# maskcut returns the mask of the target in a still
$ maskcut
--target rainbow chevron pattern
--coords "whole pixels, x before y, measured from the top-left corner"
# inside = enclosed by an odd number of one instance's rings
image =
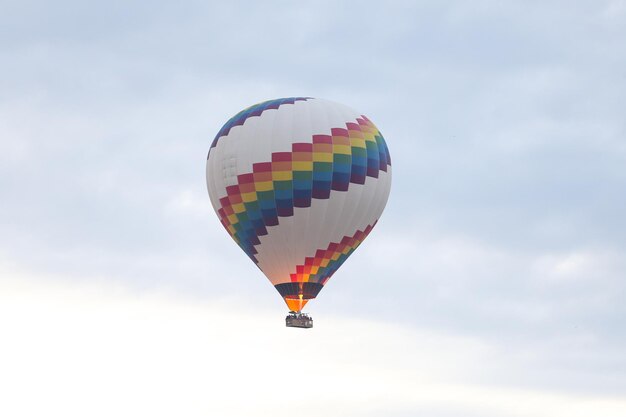
[[[221,207],[217,211],[222,224],[237,243],[253,261],[257,263],[255,246],[260,244],[259,237],[268,234],[267,227],[279,225],[279,217],[293,216],[294,207],[310,207],[312,199],[328,199],[332,191],[347,191],[350,184],[364,184],[366,177],[378,178],[380,171],[387,171],[391,161],[387,146],[381,133],[369,119],[362,115],[353,122],[346,123],[344,128],[332,128],[329,135],[313,135],[311,143],[293,143],[291,152],[272,152],[271,162],[253,163],[253,172],[237,176],[237,185],[226,186],[226,196],[219,199]],[[278,102],[285,100],[306,100],[306,97],[271,101]],[[324,276],[329,277],[336,268],[330,272]],[[247,117],[255,112],[250,112]]]
[[[330,243],[326,250],[317,250],[314,257],[307,257],[302,265],[296,266],[296,272],[290,275],[292,282],[312,282],[324,285],[352,253],[363,241],[374,227],[376,222],[368,226],[362,231],[358,230],[353,236],[344,236],[339,243]]]
[[[216,146],[220,138],[228,135],[230,131],[233,127],[243,125],[248,118],[261,115],[265,110],[272,109],[278,109],[281,105],[288,104],[293,104],[297,101],[305,101],[311,98],[308,97],[293,97],[289,98],[285,98],[270,100],[250,106],[229,119],[216,135],[212,143],[209,151]]]

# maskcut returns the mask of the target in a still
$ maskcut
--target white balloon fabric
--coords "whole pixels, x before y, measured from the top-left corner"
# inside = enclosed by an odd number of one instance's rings
[[[207,186],[212,204],[221,222],[231,236],[274,285],[292,311],[299,312],[309,299],[315,298],[324,285],[376,225],[387,201],[391,183],[391,159],[383,136],[367,117],[343,105],[325,100],[306,97],[293,97],[267,101],[247,108],[230,119],[217,134],[209,150],[206,171]]]

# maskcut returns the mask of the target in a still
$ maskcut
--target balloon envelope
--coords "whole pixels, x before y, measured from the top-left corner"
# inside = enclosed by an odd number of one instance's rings
[[[343,105],[326,100],[303,97],[293,97],[267,101],[247,108],[228,120],[215,137],[208,154],[206,176],[211,202],[222,224],[230,235],[273,284],[292,311],[300,311],[309,299],[315,298],[329,279],[368,235],[381,215],[388,198],[391,182],[391,159],[383,135],[367,117]]]

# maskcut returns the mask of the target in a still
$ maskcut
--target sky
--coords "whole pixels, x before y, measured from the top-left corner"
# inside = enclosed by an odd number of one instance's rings
[[[423,416],[427,417],[626,416],[626,117],[626,1],[444,1],[88,2],[0,1],[0,354],[0,415],[15,416],[167,416]],[[205,183],[206,153],[219,127],[242,108],[267,99],[295,96],[320,97],[343,103],[367,115],[385,136],[393,161],[393,184],[387,208],[373,232],[307,308],[316,321],[313,330],[286,329],[283,321],[286,310],[277,292],[224,231],[210,205]]]

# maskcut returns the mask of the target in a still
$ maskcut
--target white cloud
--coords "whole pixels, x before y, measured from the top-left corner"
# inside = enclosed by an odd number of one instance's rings
[[[316,327],[308,331],[284,328],[280,311],[253,311],[236,303],[214,302],[209,304],[156,292],[140,295],[129,293],[122,287],[62,284],[27,275],[5,265],[0,282],[0,330],[3,342],[0,346],[0,414],[10,416],[129,416],[133,415],[290,416],[330,416],[416,414],[426,411],[431,415],[530,416],[626,416],[626,399],[490,386],[480,382],[481,374],[516,372],[502,353],[482,341],[387,323],[328,316],[317,317]]]
[[[619,18],[623,18],[626,13],[626,0],[613,0],[607,2],[605,7],[602,12],[602,16],[608,19],[614,19],[618,21]]]
[[[297,408],[283,392],[296,379],[315,392],[316,403],[297,414],[324,415],[358,414],[452,416],[497,415],[617,415],[610,401],[589,394],[619,395],[624,384],[624,215],[624,154],[624,0],[503,4],[489,0],[476,3],[446,2],[353,3],[180,4],[82,5],[72,1],[11,5],[0,17],[8,35],[1,40],[0,125],[0,254],[46,276],[26,277],[15,268],[0,270],[0,377],[0,415],[56,414],[145,414],[280,415]],[[226,119],[249,103],[294,93],[326,97],[351,105],[371,116],[384,131],[394,156],[394,186],[388,210],[370,239],[340,271],[312,309],[318,324],[312,333],[290,332],[280,326],[280,313],[231,310],[230,304],[214,300],[224,293],[243,304],[271,305],[255,294],[275,292],[218,224],[204,189],[204,160],[212,136]],[[323,310],[402,323],[396,324],[320,316]],[[194,300],[140,292],[165,286]],[[123,282],[135,292],[113,287]]]
[[[165,210],[176,215],[193,216],[202,219],[204,219],[212,215],[210,201],[205,190],[201,188],[192,189],[188,188],[182,190],[171,197],[170,201],[167,204]]]
[[[614,253],[604,250],[585,250],[581,249],[563,253],[550,253],[539,256],[532,262],[532,269],[535,275],[544,282],[551,283],[565,283],[575,281],[586,281],[590,282],[595,281],[603,281],[607,286],[621,278],[616,275],[618,271],[623,271],[624,266],[624,262],[620,254]]]

